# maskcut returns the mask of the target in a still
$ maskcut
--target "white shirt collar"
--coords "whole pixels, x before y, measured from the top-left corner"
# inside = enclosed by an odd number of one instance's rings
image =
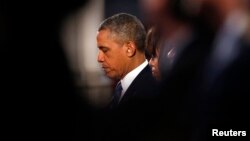
[[[121,84],[123,89],[122,91],[120,101],[121,99],[124,95],[127,90],[133,81],[144,68],[148,65],[148,61],[146,59],[143,63],[131,71],[122,79],[121,80]]]

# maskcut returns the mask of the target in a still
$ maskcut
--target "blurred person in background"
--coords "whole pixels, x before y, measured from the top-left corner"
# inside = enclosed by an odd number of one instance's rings
[[[207,138],[209,140],[211,139],[210,134],[212,128],[220,128],[226,130],[234,129],[237,130],[246,130],[248,127],[247,123],[249,123],[249,117],[245,112],[249,106],[249,98],[248,94],[250,90],[248,86],[250,78],[249,70],[250,60],[250,25],[249,4],[249,0],[200,0],[199,2],[200,7],[201,5],[199,19],[204,23],[206,23],[206,27],[214,33],[214,37],[211,43],[209,54],[208,54],[203,67],[201,68],[201,72],[196,82],[201,84],[198,90],[200,93],[200,103],[203,103],[201,117],[200,130],[200,135]]]
[[[159,116],[158,125],[158,133],[154,133],[160,138],[168,140],[190,140],[195,131],[199,114],[199,106],[198,93],[193,92],[196,88],[196,80],[197,76],[200,72],[200,68],[203,66],[205,58],[208,54],[208,49],[212,39],[213,35],[208,29],[204,29],[203,25],[196,23],[196,11],[190,11],[185,6],[194,6],[193,3],[182,3],[185,1],[177,0],[159,0],[155,1],[149,0],[141,0],[144,12],[154,15],[145,17],[155,17],[149,20],[155,23],[160,28],[163,33],[164,42],[162,47],[160,48],[159,57],[159,67],[162,79],[160,91],[161,94],[159,98],[160,107],[162,111]],[[156,7],[150,5],[158,5],[157,9]]]
[[[171,130],[171,135],[162,136],[162,138],[177,140],[211,140],[211,132],[212,128],[221,128],[230,130],[231,126],[241,130],[246,130],[246,124],[249,119],[245,112],[249,106],[247,103],[249,90],[246,83],[249,82],[249,15],[247,0],[182,0],[171,0],[165,8],[173,11],[165,15],[171,14],[176,20],[189,27],[187,32],[166,26],[166,44],[160,52],[159,66],[164,75],[162,75],[164,79],[161,98],[163,105],[165,113],[164,114],[166,118],[161,120],[164,125],[162,132]],[[166,22],[165,25],[170,25],[171,20],[167,20],[170,16],[163,16]],[[171,38],[170,33],[175,33],[171,36],[181,40],[174,40],[175,42],[169,42]],[[158,24],[164,26],[164,19]]]
[[[200,33],[199,34],[201,28],[193,24],[193,13],[186,10],[182,8],[182,4],[180,0],[141,0],[142,9],[145,14],[145,18],[147,22],[146,24],[149,25],[152,23],[156,25],[163,34],[164,39],[165,39],[164,43],[163,48],[160,52],[160,56],[159,63],[160,71],[164,78],[168,79],[168,77],[172,77],[177,72],[172,70],[179,69],[176,71],[184,71],[177,68],[181,65],[186,68],[191,68],[190,65],[196,65],[192,62],[198,61],[196,60],[196,56],[188,57],[190,56],[185,56],[185,52],[193,53],[194,54],[198,54],[197,52],[193,52],[186,46],[199,46],[197,41],[199,37]],[[186,61],[185,57],[193,60]],[[210,34],[204,36],[204,38],[208,37]],[[192,44],[196,44],[198,45],[190,45]],[[179,60],[185,60],[184,61]]]

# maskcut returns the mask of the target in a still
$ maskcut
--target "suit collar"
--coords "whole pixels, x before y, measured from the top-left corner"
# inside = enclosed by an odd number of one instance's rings
[[[146,59],[144,62],[130,72],[121,80],[121,84],[123,89],[121,97],[121,99],[126,92],[129,87],[135,79],[140,73],[148,64],[148,62]]]
[[[120,104],[125,103],[127,102],[125,101],[128,101],[130,97],[133,97],[137,92],[137,88],[141,88],[140,84],[141,86],[141,84],[144,80],[144,76],[150,74],[148,75],[152,75],[150,66],[147,64],[145,68],[141,71],[130,85],[127,90],[124,94],[120,102]]]

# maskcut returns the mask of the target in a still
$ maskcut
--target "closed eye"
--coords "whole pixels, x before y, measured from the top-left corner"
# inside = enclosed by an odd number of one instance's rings
[[[110,48],[105,47],[102,47],[102,46],[98,48],[104,53],[105,53],[110,50],[108,49]]]

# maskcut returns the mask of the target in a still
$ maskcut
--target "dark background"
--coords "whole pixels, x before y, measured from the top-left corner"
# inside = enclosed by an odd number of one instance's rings
[[[79,130],[77,126],[79,122],[86,122],[86,132],[88,129],[88,125],[89,115],[87,106],[79,99],[79,95],[75,89],[74,82],[63,51],[60,39],[60,30],[63,19],[69,14],[77,10],[87,2],[83,0],[53,1],[46,0],[30,1],[1,0],[0,9],[0,29],[1,63],[1,86],[1,93],[3,104],[3,116],[2,120],[4,133],[8,139],[29,139],[33,140],[42,139],[71,140]],[[87,133],[83,132],[83,137],[88,138]]]
[[[6,0],[1,0],[0,5],[0,34],[1,78],[1,94],[3,102],[3,125],[4,134],[10,139],[29,139],[33,140],[42,139],[70,140],[85,139],[90,139],[93,132],[92,128],[93,110],[81,96],[82,94],[77,91],[75,83],[61,43],[61,27],[66,17],[71,14],[84,7],[87,2],[86,0],[68,0],[58,1],[44,0],[28,1]],[[123,1],[105,0],[105,18],[119,12],[127,12],[135,15],[141,18],[138,6],[138,2],[133,0]]]

